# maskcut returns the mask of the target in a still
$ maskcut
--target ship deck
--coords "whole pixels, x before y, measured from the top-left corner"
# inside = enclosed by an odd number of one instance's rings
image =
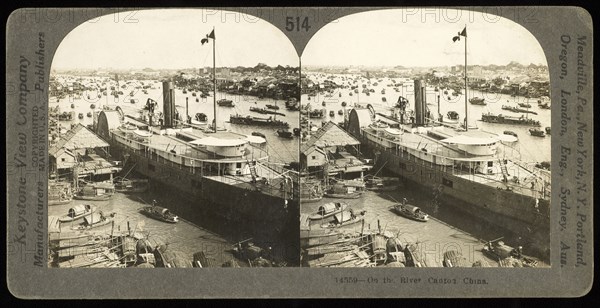
[[[254,183],[251,175],[235,175],[237,176],[229,175],[224,175],[206,176],[206,178],[226,184],[248,190],[257,191],[274,196],[289,199],[291,195],[286,196],[285,191],[282,187],[286,187],[284,181],[284,176],[279,172],[263,165],[257,163],[256,167],[257,177]]]
[[[516,193],[524,195],[529,195],[539,197],[544,195],[549,197],[551,190],[550,183],[541,181],[531,170],[511,161],[507,162],[508,181],[504,182],[502,173],[498,173],[489,175],[458,170],[453,170],[453,175],[478,183],[504,190],[504,189],[508,189]]]
[[[266,151],[257,147],[252,147],[251,153],[251,157],[224,157],[208,152],[199,150],[191,146],[185,141],[180,139],[173,135],[161,134],[154,132],[143,145],[151,149],[162,152],[169,152],[176,155],[188,158],[206,161],[211,161],[224,163],[231,162],[245,161],[248,159],[264,160],[268,157]],[[205,133],[196,129],[187,129],[189,130],[177,132],[192,140],[208,137],[213,137],[221,139],[246,139],[245,135],[229,132]],[[118,130],[114,130],[113,133],[130,140],[125,132]],[[139,142],[133,139],[132,142]]]

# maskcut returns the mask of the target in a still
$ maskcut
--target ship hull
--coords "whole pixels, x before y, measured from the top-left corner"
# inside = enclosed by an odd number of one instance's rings
[[[359,138],[361,142],[361,153],[372,153],[376,159],[375,164],[385,164],[385,169],[402,178],[405,182],[409,182],[432,194],[438,194],[442,196],[448,205],[461,211],[502,228],[520,236],[527,237],[536,247],[531,247],[544,255],[548,254],[549,246],[549,223],[550,201],[540,198],[536,208],[536,198],[492,186],[475,182],[453,174],[450,167],[439,166],[421,160],[409,155],[402,156],[380,147],[375,142],[365,138]]]
[[[185,212],[192,218],[207,215],[218,218],[226,224],[232,237],[252,236],[256,242],[271,246],[275,254],[293,264],[299,263],[299,204],[296,198],[289,198],[287,202],[284,198],[239,186],[228,184],[198,173],[192,173],[188,170],[170,162],[145,156],[116,142],[111,142],[111,154],[115,157],[122,159],[128,154],[128,161],[135,164],[135,172],[148,178],[151,191],[159,191],[165,196],[182,202],[176,202],[185,208],[179,208],[169,205],[171,209],[187,219]]]

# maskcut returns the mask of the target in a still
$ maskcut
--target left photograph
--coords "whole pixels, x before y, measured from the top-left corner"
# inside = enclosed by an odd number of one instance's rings
[[[50,77],[48,126],[49,130],[48,231],[49,240],[48,267],[72,268],[137,267],[299,267],[299,119],[300,77],[299,58],[290,41],[279,29],[257,17],[227,11],[192,9],[162,9],[136,12],[131,22],[116,22],[111,14],[92,19],[78,26],[65,37],[53,57]]]

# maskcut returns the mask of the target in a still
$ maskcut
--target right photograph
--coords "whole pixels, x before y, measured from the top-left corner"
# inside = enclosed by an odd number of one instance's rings
[[[300,229],[301,267],[550,267],[551,123],[550,78],[546,57],[536,38],[526,29],[513,21],[491,14],[455,9],[419,10],[386,9],[345,16],[323,27],[310,40],[301,57]]]

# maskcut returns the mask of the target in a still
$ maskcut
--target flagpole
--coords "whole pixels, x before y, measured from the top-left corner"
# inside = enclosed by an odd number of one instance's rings
[[[217,110],[216,97],[217,93],[216,78],[216,46],[215,48],[216,42],[216,35],[214,35],[213,40],[213,93],[214,117],[214,131],[216,134],[217,130]],[[214,32],[215,28],[213,26],[213,34]]]
[[[466,23],[465,26],[465,37],[464,35],[465,43],[465,70],[464,74],[465,82],[465,92],[464,96],[465,100],[465,131],[468,131],[468,107],[467,100],[468,102],[467,85],[468,87],[467,80],[468,80],[467,75],[467,42],[466,27]]]

